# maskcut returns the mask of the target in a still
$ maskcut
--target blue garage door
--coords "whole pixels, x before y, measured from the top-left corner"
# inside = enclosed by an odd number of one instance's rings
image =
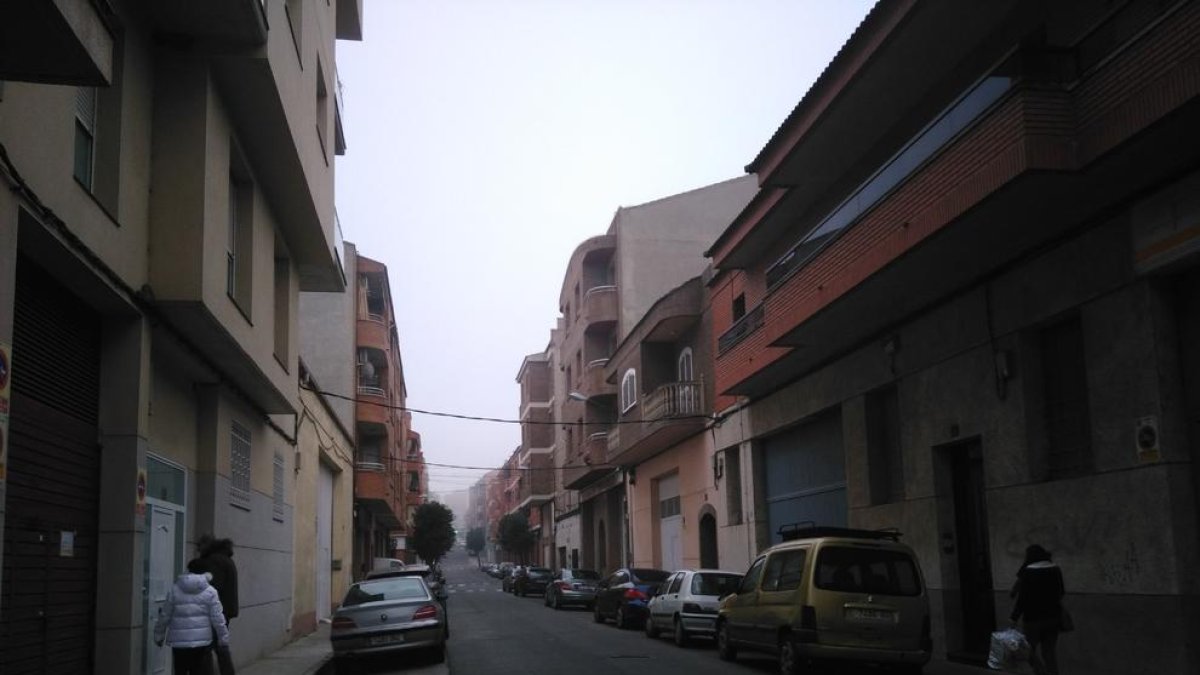
[[[785,524],[808,521],[827,526],[845,526],[847,522],[845,464],[840,414],[829,414],[765,439],[763,453],[768,519],[772,544],[781,541],[777,531]]]

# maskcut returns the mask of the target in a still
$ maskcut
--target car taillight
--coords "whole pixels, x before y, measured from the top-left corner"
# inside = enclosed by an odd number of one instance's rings
[[[569,582],[560,580],[555,582],[556,587],[561,590],[567,590],[571,588],[571,584]]]
[[[817,619],[815,607],[808,605],[803,605],[801,611],[801,620],[800,625],[802,629],[815,630],[817,629]]]
[[[332,620],[331,627],[333,629],[352,629],[357,627],[357,626],[354,620],[348,617],[336,617]]]
[[[414,621],[418,620],[433,619],[437,617],[438,613],[436,606],[432,605],[425,605],[415,611],[411,619]]]
[[[636,588],[625,589],[624,596],[625,600],[647,600],[647,594]]]

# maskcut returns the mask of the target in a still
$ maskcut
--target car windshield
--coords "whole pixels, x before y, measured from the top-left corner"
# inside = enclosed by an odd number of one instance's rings
[[[663,570],[638,568],[630,570],[633,573],[634,579],[637,583],[658,583],[667,579],[671,573]]]
[[[592,570],[577,569],[573,570],[570,570],[570,577],[574,579],[598,581],[600,578],[598,572]]]
[[[395,577],[361,582],[351,587],[342,604],[347,607],[372,602],[425,598],[429,597],[420,579],[412,577]]]
[[[734,574],[701,573],[693,575],[691,586],[692,595],[724,596],[736,592],[741,580],[741,575]]]
[[[868,593],[882,595],[913,596],[921,594],[921,581],[914,562],[908,554],[901,551],[830,546],[821,549],[817,560],[815,585],[819,588],[834,591]]]

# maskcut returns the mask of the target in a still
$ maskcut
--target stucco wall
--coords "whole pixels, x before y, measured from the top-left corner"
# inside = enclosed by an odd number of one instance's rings
[[[711,503],[714,508],[718,507],[710,461],[712,450],[711,434],[701,432],[637,466],[637,480],[630,490],[629,504],[631,532],[633,547],[633,565],[641,567],[661,568],[663,561],[658,523],[658,509],[655,482],[673,473],[678,474],[681,515],[682,566],[687,569],[700,567],[699,521],[704,505]]]

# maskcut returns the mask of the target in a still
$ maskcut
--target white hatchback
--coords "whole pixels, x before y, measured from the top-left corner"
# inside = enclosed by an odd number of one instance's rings
[[[649,615],[644,625],[646,634],[649,638],[656,638],[661,631],[671,631],[676,644],[681,647],[686,646],[692,636],[714,637],[720,599],[736,591],[743,574],[728,571],[706,570],[684,570],[675,572],[659,586],[658,591],[648,604]]]

